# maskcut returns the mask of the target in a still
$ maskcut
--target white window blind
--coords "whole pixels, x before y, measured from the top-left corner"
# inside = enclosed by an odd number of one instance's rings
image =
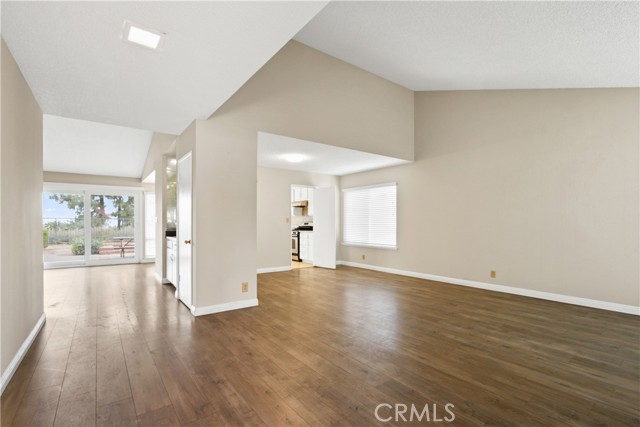
[[[396,183],[391,183],[372,186],[352,188],[343,190],[343,245],[358,245],[396,248]]]

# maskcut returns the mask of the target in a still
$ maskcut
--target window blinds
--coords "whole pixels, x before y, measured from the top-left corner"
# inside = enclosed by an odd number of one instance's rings
[[[347,245],[355,245],[374,246],[390,248],[396,248],[396,183],[391,183],[372,186],[352,188],[343,190],[343,243]]]

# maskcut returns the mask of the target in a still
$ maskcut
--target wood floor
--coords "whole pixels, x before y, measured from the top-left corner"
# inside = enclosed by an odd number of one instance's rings
[[[310,268],[313,267],[313,264],[303,262],[293,261],[291,263],[292,269],[306,268]]]
[[[344,267],[335,271],[313,268],[259,275],[259,307],[195,318],[173,297],[173,287],[155,284],[151,264],[45,271],[45,304],[48,321],[2,397],[2,426],[269,426],[305,425],[316,426],[426,425],[485,426],[639,426],[640,319],[632,316]],[[439,419],[445,417],[444,404],[453,404],[454,422],[427,422],[395,420],[387,405],[377,414],[390,422],[378,422],[373,414],[377,405],[382,404],[436,408]]]

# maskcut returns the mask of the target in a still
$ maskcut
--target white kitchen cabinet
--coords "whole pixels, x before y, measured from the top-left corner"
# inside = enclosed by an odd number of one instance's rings
[[[300,257],[303,261],[308,262],[313,262],[313,231],[300,231],[300,242],[299,247],[300,253]]]
[[[175,237],[166,237],[166,279],[173,284],[177,286],[177,241]]]
[[[296,186],[292,187],[292,189],[293,194],[292,197],[293,202],[294,201],[298,201],[307,200],[303,198],[302,189],[302,187]]]
[[[313,205],[314,193],[314,187],[296,186],[292,186],[291,193],[291,197],[292,201],[308,201],[307,207],[304,214],[306,216],[313,216],[314,209]]]

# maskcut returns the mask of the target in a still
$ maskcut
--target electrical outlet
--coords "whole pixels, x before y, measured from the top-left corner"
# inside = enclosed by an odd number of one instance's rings
[[[365,254],[362,254],[362,260],[365,260],[366,257]]]
[[[491,270],[490,273],[490,277],[492,278],[496,278],[496,272],[495,270]]]
[[[242,285],[242,292],[244,293],[248,292],[248,282],[243,282]]]

